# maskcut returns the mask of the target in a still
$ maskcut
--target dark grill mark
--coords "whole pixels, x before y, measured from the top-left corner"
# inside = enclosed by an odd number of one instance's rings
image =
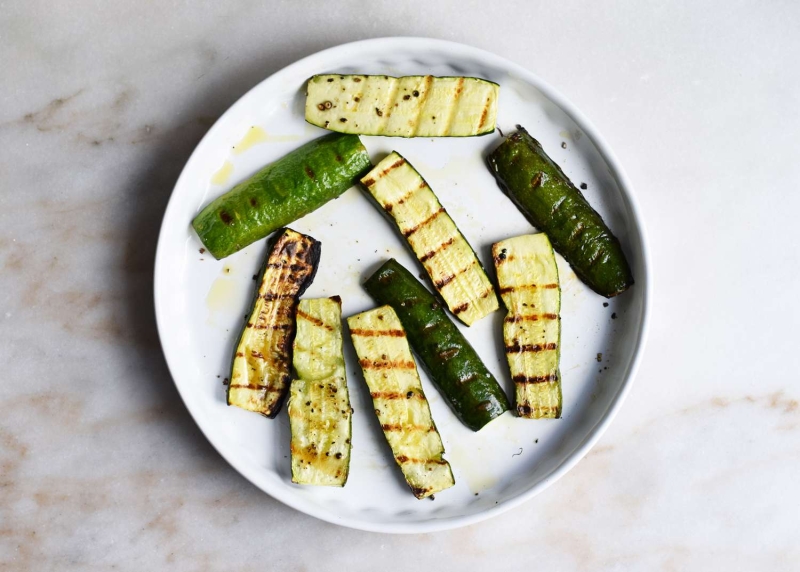
[[[257,358],[257,359],[266,360],[265,356],[260,352],[255,350],[251,350],[251,356]]]
[[[513,381],[518,384],[535,384],[549,382],[553,382],[558,381],[558,375],[554,373],[552,374],[537,376],[527,376],[523,374],[519,374],[512,377]]]
[[[556,314],[548,313],[543,314],[519,315],[511,316],[507,316],[504,321],[507,323],[514,323],[528,321],[551,320],[557,320],[559,316]]]
[[[276,330],[282,330],[287,331],[291,329],[291,324],[256,324],[248,323],[246,328],[253,328],[259,330],[269,329]]]
[[[538,172],[532,177],[531,182],[531,188],[534,190],[538,188],[541,185],[543,176],[542,172]]]
[[[311,168],[309,167],[311,166],[306,165],[305,168],[305,172],[308,177],[312,179],[316,178],[315,177],[315,174]]]
[[[403,232],[404,237],[408,238],[410,236],[418,230],[428,224],[440,215],[440,214],[445,213],[445,209],[441,206],[440,208],[420,223],[413,227]]]
[[[458,314],[466,310],[469,306],[469,302],[466,302],[458,306],[453,309],[453,313],[457,315]]]
[[[411,361],[400,360],[390,361],[362,359],[358,361],[363,369],[415,369],[415,363]]]
[[[232,224],[233,223],[233,219],[230,214],[225,211],[220,211],[219,215],[222,222],[228,225]]]
[[[305,272],[308,268],[308,264],[288,264],[280,262],[271,262],[266,265],[268,269],[269,268],[278,269],[283,269],[285,268],[290,270],[293,272]]]
[[[364,179],[362,182],[365,186],[370,187],[375,183],[374,179]]]
[[[310,315],[299,309],[297,311],[297,316],[306,320],[320,327],[322,327],[332,332],[334,328],[315,316]]]
[[[426,459],[410,458],[404,455],[400,455],[395,458],[400,463],[417,463],[428,464],[447,465],[447,461],[440,459]]]
[[[457,277],[462,274],[466,272],[476,264],[476,261],[473,260],[468,267],[462,269],[451,275],[437,281],[435,283],[436,289],[441,290],[445,286],[451,282]]]
[[[486,103],[484,107],[482,112],[481,117],[479,124],[478,129],[481,129],[484,125],[488,114],[490,103],[491,105],[491,98],[487,98]]]
[[[363,80],[359,77],[355,77],[354,79],[353,77],[353,81],[356,82],[360,82]]]
[[[527,404],[518,404],[517,407],[517,412],[519,416],[524,417],[530,416],[535,413],[547,413],[552,411],[556,412],[556,416],[559,416],[560,412],[560,407],[556,406],[538,406],[532,407]]]
[[[422,401],[426,401],[424,395],[419,394],[412,391],[405,393],[385,391],[370,392],[372,399],[383,399],[387,400],[402,399],[410,399],[413,397],[415,397]]]
[[[444,249],[453,244],[455,237],[452,237],[446,241],[433,250],[429,251],[419,258],[420,262],[424,263],[431,258]]]
[[[244,356],[243,352],[236,352],[236,357],[244,357]]]
[[[505,287],[500,288],[499,291],[502,294],[510,293],[515,291],[522,290],[541,288],[546,289],[553,289],[558,288],[558,284],[549,284],[541,285],[531,284],[522,285]]]
[[[350,330],[352,335],[371,337],[389,336],[392,337],[405,337],[406,333],[402,330],[397,329],[385,330],[363,329],[356,328]]]
[[[268,292],[264,294],[263,293],[262,298],[266,301],[272,301],[286,299],[293,299],[295,295],[285,293],[277,294],[272,292]]]
[[[249,202],[252,207],[256,207],[258,203],[255,197],[251,197],[249,200]]]
[[[380,176],[382,177],[384,176],[394,169],[399,167],[406,163],[405,159],[401,157],[394,163],[384,170],[382,172]]]
[[[433,426],[423,425],[414,425],[406,424],[408,425],[396,424],[382,424],[381,426],[382,430],[386,432],[401,431],[407,432],[414,431],[418,431],[431,432],[435,430]]]
[[[513,344],[505,347],[506,353],[540,352],[543,351],[553,350],[557,349],[557,343],[537,344],[526,344],[520,345],[517,341]]]

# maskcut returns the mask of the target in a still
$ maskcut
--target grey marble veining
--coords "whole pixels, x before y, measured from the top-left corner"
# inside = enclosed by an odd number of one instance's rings
[[[389,3],[247,2],[183,4],[65,2],[0,2],[0,413],[0,569],[7,570],[342,570],[406,570],[431,565],[444,570],[479,568],[571,570],[797,570],[800,493],[795,483],[800,465],[800,414],[796,351],[800,313],[795,298],[800,252],[790,232],[800,204],[796,135],[800,130],[800,70],[789,55],[800,53],[799,6],[786,3],[769,7],[713,2],[694,7],[633,2],[599,5],[511,2],[501,9],[475,2]],[[464,529],[430,535],[388,536],[337,528],[287,508],[256,489],[228,466],[201,435],[181,403],[161,355],[153,318],[152,273],[157,232],[172,186],[194,147],[216,118],[250,87],[291,61],[341,42],[390,34],[441,37],[489,49],[529,67],[567,95],[596,123],[617,153],[638,191],[649,231],[655,272],[653,327],[643,366],[628,401],[600,444],[570,474],[532,501],[499,517]]]

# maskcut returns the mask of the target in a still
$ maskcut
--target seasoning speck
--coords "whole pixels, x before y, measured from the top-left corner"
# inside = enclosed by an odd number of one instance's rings
[[[205,253],[205,249],[204,248],[200,248],[199,251],[200,255],[201,254]]]
[[[586,190],[588,187],[588,185],[584,182],[583,181],[580,185],[580,187],[582,190]]]
[[[603,307],[608,307],[609,305],[609,303],[607,302],[603,302]]]
[[[603,355],[602,353],[597,353],[596,358],[596,360],[598,363],[602,361]]]
[[[616,313],[612,313],[611,317],[612,319],[616,319],[617,318],[617,314]]]
[[[564,140],[561,144],[562,149],[566,149],[567,148],[567,144]]]
[[[227,386],[229,384],[229,380],[228,378],[224,378],[222,382],[223,385]]]

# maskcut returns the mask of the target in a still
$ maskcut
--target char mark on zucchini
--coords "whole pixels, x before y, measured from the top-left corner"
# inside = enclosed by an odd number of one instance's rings
[[[267,257],[263,265],[249,318],[244,325],[233,357],[230,381],[227,392],[228,403],[270,417],[276,415],[289,389],[292,361],[292,344],[295,334],[295,317],[299,298],[314,278],[320,255],[320,243],[311,237],[296,232],[290,229],[282,229],[269,241]],[[266,392],[260,388],[268,388]]]
[[[503,321],[503,335],[506,355],[515,389],[516,411],[522,417],[559,417],[561,413],[561,388],[559,368],[560,347],[560,290],[558,284],[558,270],[552,246],[544,233],[510,238],[494,244],[492,250],[495,262],[500,293],[508,312]]]
[[[370,194],[388,215],[404,238],[427,274],[432,285],[452,312],[461,307],[457,315],[463,323],[470,325],[498,308],[498,301],[492,285],[472,248],[427,183],[408,161],[403,160],[402,165],[394,169],[388,168],[401,162],[402,157],[393,151],[377,165],[362,181]]]
[[[454,480],[449,464],[443,459],[444,447],[435,426],[411,353],[406,336],[384,335],[359,335],[354,332],[379,330],[390,331],[403,331],[403,327],[392,307],[384,306],[347,318],[353,343],[373,402],[374,410],[393,455],[414,495],[421,498],[453,486]],[[377,370],[366,366],[379,362],[388,366]]]

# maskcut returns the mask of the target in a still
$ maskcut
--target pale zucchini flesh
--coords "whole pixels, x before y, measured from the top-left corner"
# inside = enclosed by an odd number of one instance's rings
[[[351,420],[352,412],[348,392],[342,342],[341,301],[339,297],[301,300],[297,311],[297,332],[294,342],[293,363],[296,377],[291,384],[288,407],[291,435],[291,455],[292,481],[299,484],[333,486],[344,486],[348,477],[351,443]]]
[[[295,334],[295,314],[299,297],[313,280],[320,255],[320,243],[311,237],[296,232],[288,228],[278,232],[270,242],[270,249],[263,268],[252,311],[244,327],[235,351],[227,395],[228,403],[272,418],[277,414],[288,391],[291,379],[292,355],[292,345]]]
[[[440,203],[435,194],[415,168],[396,152],[392,152],[360,181],[393,220],[428,274],[433,285],[454,315],[466,324],[470,325],[499,308],[498,301],[494,289],[474,251]]]
[[[411,137],[456,137],[482,135],[493,132],[495,128],[499,90],[498,84],[480,78],[460,77],[357,75],[326,74],[313,76],[308,82],[305,115],[307,122],[332,131],[354,134]]]
[[[455,482],[450,465],[443,457],[444,447],[431,415],[429,404],[425,396],[402,324],[393,309],[387,305],[347,318],[351,336],[372,399],[375,411],[393,455],[414,495],[421,499],[453,486]]]
[[[514,237],[494,244],[492,249],[501,297],[508,311],[503,324],[505,351],[515,388],[517,413],[520,417],[539,418],[560,418],[562,411],[561,377],[559,365],[560,353],[560,313],[561,297],[558,270],[554,253],[547,234],[541,233]]]

